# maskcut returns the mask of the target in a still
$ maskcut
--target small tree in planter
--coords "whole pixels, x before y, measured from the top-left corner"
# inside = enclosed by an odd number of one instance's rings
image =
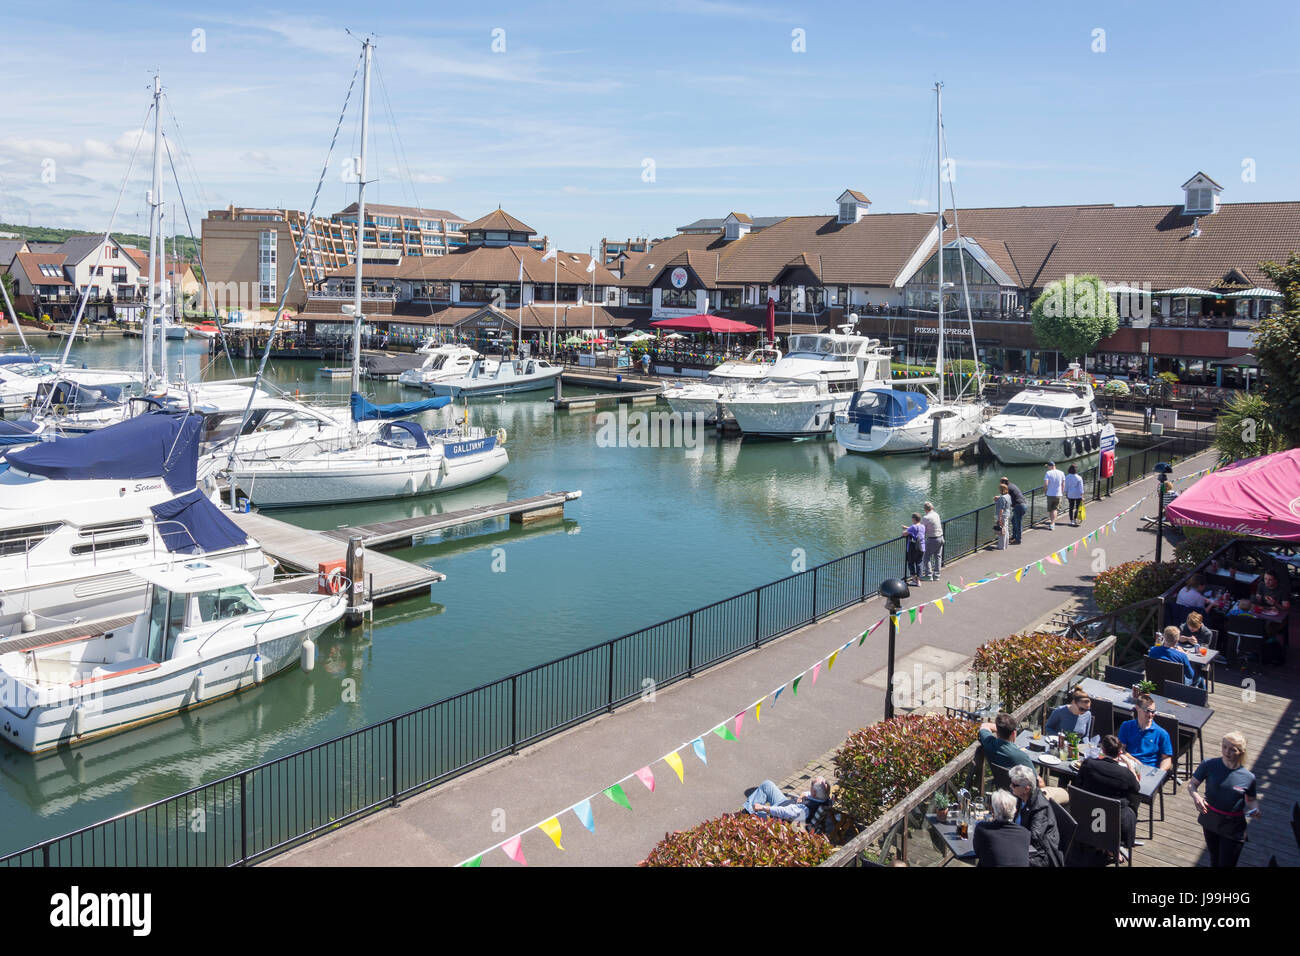
[[[936,714],[912,714],[893,718],[856,731],[848,737],[834,758],[837,784],[836,797],[838,805],[862,825],[868,825],[949,762],[976,740],[976,725],[963,719]]]
[[[688,830],[667,834],[639,865],[645,867],[780,866],[785,867],[810,867],[819,865],[833,854],[833,846],[824,835],[808,831],[778,820],[761,818],[747,813],[741,813],[708,820]]]
[[[985,644],[976,653],[972,667],[976,672],[996,674],[1002,707],[1007,712],[1013,711],[1087,654],[1092,647],[1085,641],[1072,639],[1060,635],[1040,633],[1014,635]]]

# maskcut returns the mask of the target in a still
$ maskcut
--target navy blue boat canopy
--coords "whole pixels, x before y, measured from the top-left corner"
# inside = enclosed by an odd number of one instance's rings
[[[881,388],[855,392],[850,408],[850,413],[855,413],[862,418],[869,418],[871,424],[883,427],[901,427],[928,410],[928,399],[924,393]]]
[[[358,393],[353,392],[350,399],[352,419],[358,421],[399,418],[444,407],[452,400],[448,397],[438,397],[425,400],[379,405],[370,402]]]
[[[195,488],[199,439],[202,423],[202,416],[188,415],[145,414],[82,436],[57,439],[5,454],[5,459],[14,467],[31,474],[62,480],[91,479],[141,479],[161,476],[169,489],[177,493]]]
[[[36,422],[23,420],[0,420],[0,446],[20,444],[29,444],[38,439],[36,431],[39,426]]]
[[[15,354],[0,355],[0,365],[23,364],[34,364],[43,360],[37,355],[14,353]]]
[[[243,545],[247,540],[247,535],[224,514],[197,488],[187,493],[151,508],[160,535],[169,551],[186,554],[208,552]]]

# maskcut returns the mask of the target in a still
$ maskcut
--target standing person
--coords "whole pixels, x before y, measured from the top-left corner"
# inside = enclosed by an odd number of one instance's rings
[[[906,552],[907,576],[911,579],[908,583],[913,586],[919,586],[921,572],[925,549],[925,527],[918,512],[912,514],[912,524],[904,527],[906,538]]]
[[[931,502],[927,501],[923,503],[923,515],[922,520],[926,529],[926,536],[924,562],[925,580],[939,581],[944,544],[944,531],[941,517]]]
[[[999,486],[999,494],[994,497],[993,501],[995,508],[996,519],[994,528],[997,533],[997,549],[1004,551],[1007,547],[1010,531],[1011,501],[1006,482],[1002,481]]]
[[[1084,490],[1084,484],[1082,476],[1078,474],[1076,465],[1071,464],[1064,479],[1064,490],[1069,506],[1069,518],[1072,526],[1076,528],[1079,524],[1079,512],[1083,504]]]
[[[1023,518],[1027,510],[1024,496],[1020,489],[1005,476],[999,482],[1006,488],[1006,492],[1010,497],[1012,508],[1012,520],[1010,544],[1021,544]]]
[[[1062,493],[1065,476],[1056,466],[1054,462],[1049,462],[1044,477],[1044,491],[1046,498],[1049,522],[1049,530],[1054,530],[1055,526],[1057,513]]]
[[[1250,821],[1260,819],[1255,776],[1243,766],[1246,755],[1246,740],[1240,733],[1232,732],[1221,738],[1222,757],[1205,760],[1197,767],[1187,785],[1187,791],[1196,805],[1212,867],[1235,868],[1247,837],[1247,826]],[[1202,782],[1207,783],[1204,797],[1196,791]]]

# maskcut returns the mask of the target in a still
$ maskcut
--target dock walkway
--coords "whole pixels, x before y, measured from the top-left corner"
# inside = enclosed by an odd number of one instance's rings
[[[344,526],[320,533],[346,543],[353,536],[361,536],[363,545],[368,548],[396,548],[408,546],[417,538],[439,531],[474,522],[508,515],[513,523],[527,523],[549,517],[563,516],[564,503],[581,497],[582,491],[560,491],[496,504],[479,506],[435,515],[417,516],[355,526]]]
[[[271,865],[454,865],[522,831],[522,849],[530,865],[635,865],[666,834],[740,807],[747,789],[766,779],[781,780],[798,771],[812,757],[836,749],[849,733],[883,717],[887,642],[884,628],[858,647],[857,637],[884,615],[882,603],[875,599],[853,606],[736,658],[457,778],[271,860]],[[932,606],[921,621],[905,622],[898,635],[897,668],[900,673],[952,671],[970,658],[980,645],[1047,619],[1068,599],[1090,593],[1096,559],[1111,566],[1154,553],[1155,535],[1140,531],[1136,512],[1121,521],[1116,532],[1091,541],[1092,556],[1029,571],[1018,584],[1011,576],[958,596],[942,616]],[[944,579],[958,585],[1033,562],[1098,528],[1153,490],[1154,482],[1143,481],[1089,506],[1087,528],[1027,529],[1022,546],[980,552],[944,568]],[[1269,722],[1246,727],[1253,765],[1262,778],[1270,771],[1254,761],[1294,728]],[[766,693],[760,723],[751,707],[734,742],[709,733]],[[794,697],[790,681],[820,658],[851,641],[833,667],[805,677]],[[591,834],[567,808],[592,795],[596,831]],[[535,824],[558,815],[566,852],[560,852]],[[948,594],[943,582],[922,584],[909,603]],[[621,779],[631,811],[598,794]],[[1282,794],[1266,797],[1271,818],[1290,814],[1290,802]],[[680,748],[686,778],[682,784],[661,757]],[[1179,464],[1176,475],[1191,473],[1212,463],[1212,453]],[[654,793],[627,776],[648,766],[657,781]],[[496,849],[483,857],[482,866],[517,865]],[[690,742],[703,733],[708,764],[694,757]],[[1155,859],[1155,844],[1149,843],[1137,856]],[[775,703],[770,693],[783,685],[787,689]],[[1294,721],[1293,706],[1278,713]],[[1165,801],[1172,813],[1182,799]],[[592,632],[591,643],[610,635]],[[1207,738],[1207,754],[1217,744]]]

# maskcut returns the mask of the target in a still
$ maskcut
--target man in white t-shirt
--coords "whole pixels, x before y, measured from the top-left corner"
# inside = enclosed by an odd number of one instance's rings
[[[926,538],[923,562],[923,579],[938,581],[942,564],[942,556],[944,544],[944,532],[941,516],[934,508],[933,503],[924,501],[922,521],[925,526]]]
[[[1054,462],[1049,462],[1044,479],[1044,485],[1049,521],[1049,528],[1054,530],[1057,513],[1059,507],[1065,475],[1056,466]]]

